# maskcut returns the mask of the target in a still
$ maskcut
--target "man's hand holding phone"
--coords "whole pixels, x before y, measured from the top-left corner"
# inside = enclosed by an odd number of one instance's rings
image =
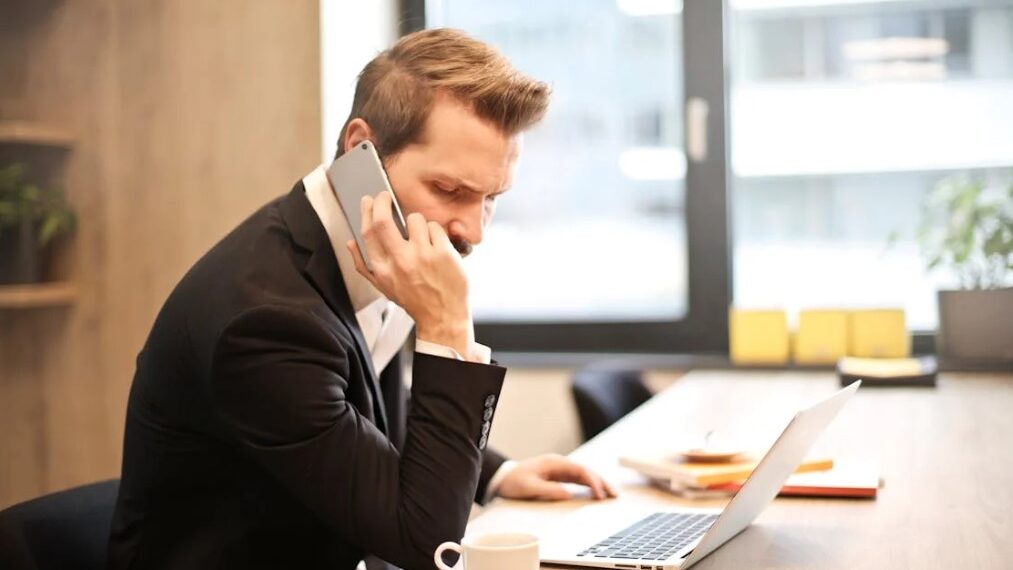
[[[403,308],[415,320],[418,339],[449,346],[468,359],[474,339],[474,333],[468,298],[468,282],[460,257],[443,228],[435,222],[427,222],[421,214],[413,213],[406,217],[407,240],[400,234],[392,215],[392,198],[389,192],[380,192],[376,197],[366,196],[361,199],[361,233],[373,271],[368,270],[354,239],[346,244],[355,259],[356,269],[384,295]]]

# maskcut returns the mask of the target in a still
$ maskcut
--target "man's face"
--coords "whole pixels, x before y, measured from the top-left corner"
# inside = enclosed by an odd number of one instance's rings
[[[497,198],[510,187],[521,141],[518,136],[507,136],[474,114],[470,109],[450,96],[436,96],[421,137],[385,162],[386,171],[404,215],[417,212],[442,226],[461,255],[468,255],[473,247],[481,242],[485,225],[490,222],[495,211]]]

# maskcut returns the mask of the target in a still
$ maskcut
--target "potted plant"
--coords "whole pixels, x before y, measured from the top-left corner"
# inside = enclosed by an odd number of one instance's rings
[[[27,181],[25,177],[26,170],[23,164],[13,164],[0,168],[0,283],[35,283],[43,280],[49,252],[54,239],[73,230],[75,223],[75,216],[62,192],[55,189],[46,189]]]
[[[939,331],[937,350],[944,359],[957,363],[1010,365],[1013,361],[1013,287],[1009,286],[1013,268],[1013,181],[1007,186],[986,183],[985,179],[968,176],[953,176],[944,179],[927,195],[923,204],[918,236],[929,270],[948,270],[959,282],[959,289],[938,291]]]

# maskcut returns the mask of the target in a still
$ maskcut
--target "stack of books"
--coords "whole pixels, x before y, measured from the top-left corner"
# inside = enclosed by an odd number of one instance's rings
[[[703,499],[726,498],[737,492],[756,466],[756,460],[746,457],[720,463],[695,463],[682,461],[678,456],[663,457],[620,457],[620,463],[643,474],[656,485],[684,498],[691,499]],[[780,496],[875,498],[880,484],[878,470],[869,464],[859,463],[837,464],[830,458],[811,458],[803,461],[781,489]]]

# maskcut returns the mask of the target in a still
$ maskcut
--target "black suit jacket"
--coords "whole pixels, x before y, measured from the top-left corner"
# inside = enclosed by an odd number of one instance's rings
[[[128,405],[121,484],[109,547],[111,569],[158,569],[255,568],[352,569],[367,552],[406,569],[432,568],[432,552],[441,542],[462,536],[469,511],[504,458],[484,448],[505,369],[415,353],[410,408],[398,357],[377,378],[328,238],[300,183],[291,192],[257,211],[199,260],[168,297],[138,358]]]

